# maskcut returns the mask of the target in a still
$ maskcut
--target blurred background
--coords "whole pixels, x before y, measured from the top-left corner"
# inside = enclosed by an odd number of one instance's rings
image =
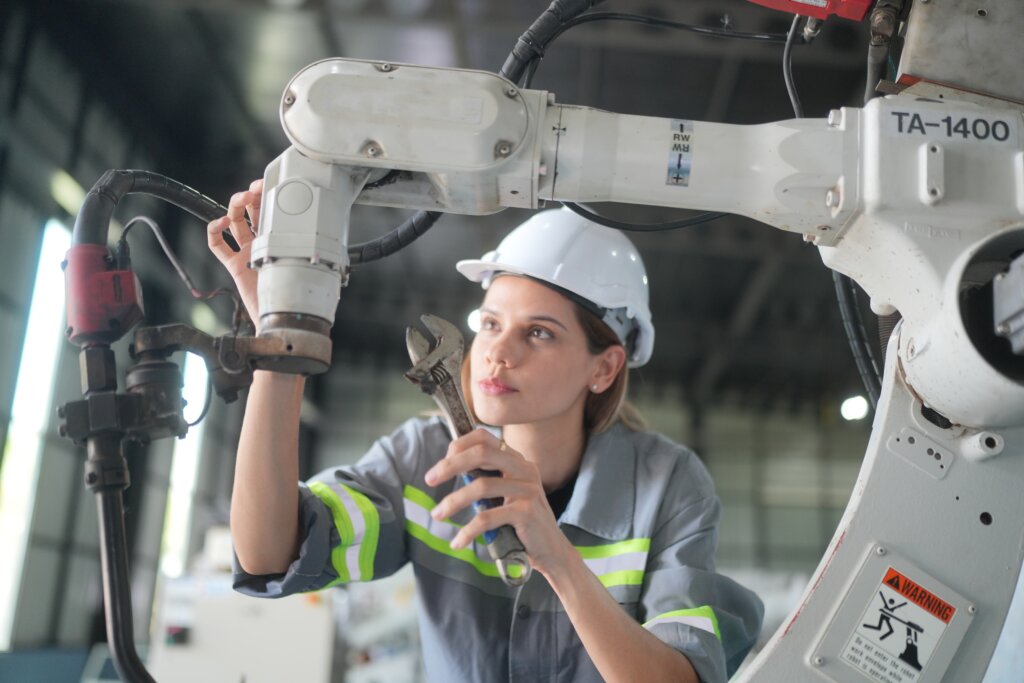
[[[82,196],[107,168],[138,168],[166,174],[225,204],[288,145],[276,118],[280,95],[291,76],[310,62],[334,56],[489,70],[498,69],[518,36],[547,5],[545,1],[427,0],[8,0],[0,4],[0,302],[0,438],[0,651],[0,680],[102,680],[112,672],[104,657],[104,631],[95,503],[81,482],[84,453],[56,433],[56,405],[80,398],[77,349],[63,341],[63,279],[60,266]],[[830,275],[813,247],[745,218],[730,217],[671,233],[633,234],[651,276],[657,343],[652,362],[631,377],[633,400],[654,428],[696,449],[713,474],[724,506],[719,551],[720,568],[760,592],[768,608],[767,638],[797,598],[831,537],[856,478],[872,420],[839,319]],[[269,605],[230,594],[230,543],[224,531],[243,401],[226,405],[215,398],[206,417],[183,438],[128,448],[132,485],[126,493],[136,637],[159,680],[419,680],[410,576]],[[359,458],[375,438],[432,405],[405,380],[404,328],[426,311],[464,323],[480,292],[453,271],[455,260],[480,256],[529,214],[510,210],[486,217],[446,216],[425,238],[394,256],[355,269],[337,312],[333,367],[307,384],[300,444],[302,476]],[[569,30],[547,53],[532,87],[554,91],[559,101],[632,114],[751,124],[792,118],[781,72],[782,45],[726,40],[638,25],[602,22]],[[795,77],[807,117],[863,101],[866,26],[833,19],[814,43],[794,49]],[[230,304],[193,301],[148,231],[133,230],[134,266],[145,291],[146,325],[183,321],[217,335],[228,330]],[[737,0],[613,0],[603,8],[743,31],[786,32],[791,17]],[[131,195],[118,208],[112,236],[135,215],[157,220],[200,289],[227,285],[230,281],[206,249],[204,224],[168,205]],[[408,214],[394,209],[355,207],[353,242],[383,234]],[[205,370],[197,358],[183,362],[188,418],[195,419],[204,403]],[[646,207],[595,207],[618,218],[651,223],[686,214]]]

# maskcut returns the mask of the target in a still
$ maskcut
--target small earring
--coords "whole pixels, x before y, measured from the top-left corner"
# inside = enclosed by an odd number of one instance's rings
[[[598,390],[598,386],[597,384],[593,384],[591,388],[594,393],[595,391],[595,394]]]

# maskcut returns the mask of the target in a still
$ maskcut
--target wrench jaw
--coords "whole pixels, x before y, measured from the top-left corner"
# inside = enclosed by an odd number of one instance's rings
[[[464,339],[457,327],[448,321],[431,314],[425,314],[420,317],[423,325],[434,337],[438,341],[433,350],[445,350],[440,359],[441,364],[451,377],[457,381],[461,374],[461,366],[464,355]]]
[[[434,379],[431,364],[425,363],[430,355],[431,345],[421,332],[410,326],[406,331],[406,343],[410,357],[414,364],[405,374],[406,378],[421,389],[426,394],[433,395],[438,387]]]

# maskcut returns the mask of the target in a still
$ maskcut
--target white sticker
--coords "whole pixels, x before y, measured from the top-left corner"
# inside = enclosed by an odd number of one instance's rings
[[[916,683],[937,650],[941,638],[957,611],[952,605],[890,566],[874,596],[865,609],[841,655],[843,661],[872,679],[886,683]]]
[[[798,3],[817,7],[822,8],[827,8],[828,4],[828,0],[792,0]]]
[[[927,110],[917,111],[908,109],[887,111],[883,120],[883,129],[889,136],[909,136],[924,139],[981,142],[1000,144],[1017,145],[1018,132],[1015,120],[1009,117],[964,112]]]
[[[689,120],[676,120],[671,120],[670,131],[670,149],[667,167],[666,185],[688,186],[692,167],[692,152],[693,122]]]

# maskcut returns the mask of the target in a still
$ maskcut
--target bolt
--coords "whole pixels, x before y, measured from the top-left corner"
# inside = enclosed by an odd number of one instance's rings
[[[837,127],[841,125],[842,121],[842,112],[837,109],[832,109],[828,115],[827,122],[830,127]]]
[[[824,665],[825,661],[823,657],[819,655],[820,656],[815,656],[812,660],[812,664],[817,667],[820,667]]]
[[[98,478],[96,474],[97,473],[91,472],[87,475],[87,483],[90,484],[95,484]]]
[[[382,146],[377,142],[371,140],[364,144],[362,152],[366,157],[375,158],[382,154]]]
[[[823,224],[816,226],[816,229],[823,232],[828,232],[826,231],[830,230],[830,226]]]
[[[283,101],[284,101],[285,106],[290,106],[294,104],[296,100],[295,96],[292,92],[288,92],[285,96]]]
[[[65,418],[66,414],[66,410],[65,405],[61,405],[57,407],[57,414],[58,418],[63,419]]]
[[[512,144],[508,142],[504,141],[500,141],[496,144],[494,153],[496,158],[503,158],[507,157],[511,154],[512,150]]]
[[[514,99],[518,94],[518,90],[514,87],[510,86],[505,89],[504,94],[508,97]]]
[[[997,335],[1004,337],[1009,336],[1011,331],[1010,326],[1006,323],[1001,323],[996,326],[996,331]]]
[[[976,606],[974,605],[969,605],[967,609],[968,613],[972,615],[976,614],[977,610]]]
[[[815,244],[818,240],[818,237],[816,235],[806,234],[802,236],[805,243]]]
[[[831,189],[826,192],[825,199],[825,203],[828,208],[835,208],[839,206],[841,196],[838,190],[834,189]]]
[[[882,556],[886,555],[887,551],[885,547],[878,546],[875,551],[878,556]]]
[[[382,63],[376,67],[381,71],[386,73],[391,71],[395,68],[392,64],[388,63]]]
[[[59,425],[58,429],[58,433],[63,439],[63,437],[67,437],[67,430],[66,426],[62,424],[63,425]]]
[[[1006,273],[1002,272],[996,274],[994,279],[997,281],[1001,281],[1006,277]]]

